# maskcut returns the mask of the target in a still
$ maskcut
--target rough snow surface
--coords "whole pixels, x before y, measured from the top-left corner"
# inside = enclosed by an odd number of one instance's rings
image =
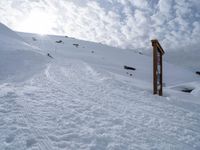
[[[199,81],[197,77],[187,70],[176,67],[166,63],[166,67],[174,72],[166,75],[166,84],[174,86],[164,88],[164,97],[152,96],[150,71],[151,63],[150,58],[136,54],[131,57],[133,53],[96,44],[72,39],[63,40],[62,45],[55,44],[61,37],[52,36],[52,39],[41,41],[36,37],[37,41],[30,42],[32,34],[22,37],[26,40],[22,40],[18,39],[18,46],[14,47],[9,45],[0,46],[0,145],[0,150],[91,150],[179,150],[200,150],[200,120]],[[179,87],[183,87],[183,85],[193,87],[192,93],[185,93],[175,90]],[[123,68],[124,64],[136,67],[136,71],[127,73]],[[50,52],[54,59],[47,57],[41,53],[45,53]],[[78,48],[73,46],[73,43],[81,44]],[[12,45],[14,41],[11,35],[11,43]],[[10,80],[9,76],[11,76],[16,80]],[[175,78],[177,83],[185,83],[176,85]],[[133,76],[128,75],[132,72]],[[0,41],[6,40],[0,38]],[[90,52],[94,50],[94,54]],[[184,76],[180,75],[184,72]]]
[[[124,78],[120,79],[108,73],[103,74],[96,72],[87,64],[79,61],[70,61],[65,64],[53,63],[48,66],[45,71],[30,80],[20,84],[5,84],[1,86],[0,91],[0,114],[1,118],[0,129],[1,134],[0,137],[1,149],[14,149],[18,146],[18,149],[54,149],[112,149],[178,149],[183,150],[196,149],[200,149],[200,109],[199,111],[200,104],[178,101],[175,95],[165,98],[156,97],[147,92],[137,89],[128,79]]]

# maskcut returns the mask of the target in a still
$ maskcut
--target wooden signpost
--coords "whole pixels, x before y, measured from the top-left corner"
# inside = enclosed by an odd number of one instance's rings
[[[164,54],[165,53],[163,49],[159,43],[158,40],[154,39],[155,40],[151,40],[153,48],[153,94],[157,94],[161,96],[163,95],[163,77],[162,72],[163,70],[162,57]]]

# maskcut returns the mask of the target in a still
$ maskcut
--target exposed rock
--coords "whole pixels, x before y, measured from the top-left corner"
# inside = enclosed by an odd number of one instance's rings
[[[58,40],[58,41],[55,42],[57,43],[63,43],[63,41],[62,40]]]
[[[183,92],[190,93],[195,89],[189,88],[185,88],[181,90]]]
[[[79,44],[73,44],[77,49],[79,46]]]
[[[48,53],[47,52],[47,56],[51,58],[54,58]]]
[[[200,71],[196,71],[196,74],[199,75],[200,75]]]
[[[131,70],[135,71],[136,69],[136,68],[128,66],[127,67],[125,64],[124,69]]]
[[[38,40],[34,37],[32,37],[33,42],[34,41],[36,41]]]

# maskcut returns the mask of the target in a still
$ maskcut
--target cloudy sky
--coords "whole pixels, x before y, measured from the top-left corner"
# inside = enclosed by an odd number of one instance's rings
[[[0,21],[14,30],[28,32],[34,32],[42,34],[63,34],[80,39],[88,40],[97,42],[101,42],[106,44],[123,48],[142,49],[148,49],[150,45],[150,40],[153,38],[157,38],[162,43],[163,47],[169,50],[186,49],[190,47],[199,48],[200,46],[200,0],[0,0]]]

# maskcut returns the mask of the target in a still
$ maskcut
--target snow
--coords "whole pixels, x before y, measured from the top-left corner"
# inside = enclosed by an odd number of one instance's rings
[[[1,31],[0,38],[0,43],[1,47],[0,48],[0,83],[9,82],[13,81],[11,82],[23,81],[39,71],[44,69],[48,61],[45,55],[40,52],[39,48],[35,48],[34,46],[30,45],[27,43],[19,36],[17,34],[1,24],[0,25],[0,33]]]
[[[25,149],[36,150],[86,149],[95,150],[127,150],[132,149],[153,150],[160,149],[167,150],[171,149],[182,150],[196,150],[200,149],[200,113],[199,88],[200,82],[199,77],[188,70],[168,63],[164,63],[165,71],[164,81],[167,85],[164,89],[164,97],[152,95],[152,58],[147,56],[141,55],[133,51],[117,49],[100,44],[77,40],[76,39],[56,36],[43,36],[25,33],[18,33],[19,38],[12,37],[15,33],[0,24],[0,32],[3,27],[4,31],[1,35],[0,42],[5,41],[10,45],[0,45],[0,149],[10,150],[14,149],[27,150]],[[181,92],[178,87],[183,87],[192,87],[193,91],[190,93]],[[135,67],[135,71],[124,70],[123,65]],[[6,41],[4,36],[9,32],[10,41]],[[48,57],[47,52],[52,55],[53,59]],[[78,48],[72,44],[79,44]],[[55,43],[60,40],[64,43]],[[36,38],[35,42],[32,37]]]

